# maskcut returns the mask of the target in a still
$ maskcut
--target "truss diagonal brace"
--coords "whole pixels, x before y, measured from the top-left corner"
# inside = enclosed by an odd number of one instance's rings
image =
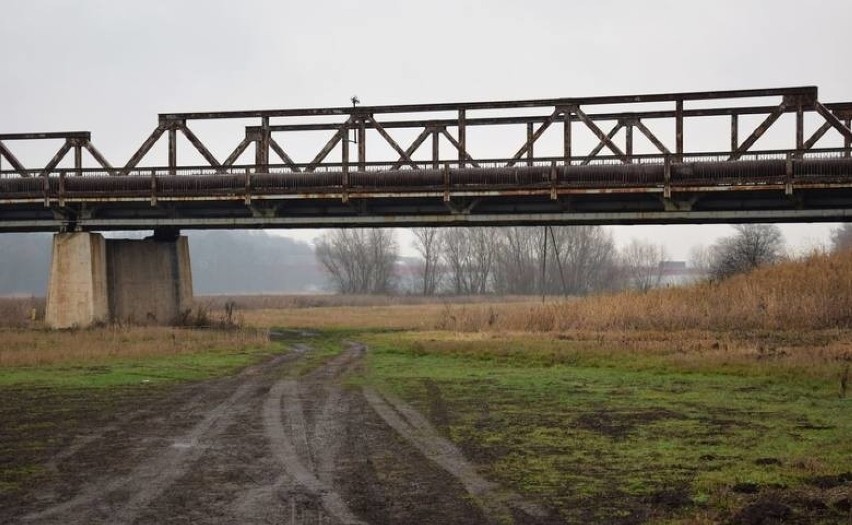
[[[222,164],[223,166],[227,167],[232,166],[248,147],[252,141],[247,135],[237,146],[234,150],[226,159]]]
[[[420,146],[428,137],[434,131],[430,128],[426,128],[415,139],[409,147],[405,151],[407,157],[410,158],[411,156]],[[395,170],[400,168],[404,161],[402,158],[393,165],[392,169]]]
[[[755,129],[737,149],[733,151],[728,160],[738,160],[774,123],[786,110],[788,106],[783,101],[780,105],[773,109],[771,113],[766,117],[762,123],[758,125]]]
[[[30,176],[25,168],[11,151],[0,141],[0,156],[5,157],[13,167],[18,174],[22,177],[28,177]]]
[[[301,171],[298,166],[288,154],[284,150],[282,146],[270,136],[268,139],[270,148],[288,165],[293,172],[299,172]]]
[[[474,161],[474,160],[466,150],[463,150],[459,142],[453,137],[449,134],[445,128],[441,128],[441,132],[447,139],[461,154],[462,151],[467,162],[469,162],[474,168],[480,168],[480,165]]]
[[[402,149],[399,145],[375,119],[371,116],[368,117],[373,124],[376,130],[391,146],[400,156],[400,159],[403,160],[415,169],[419,169],[417,165],[412,161],[408,153]]]
[[[507,167],[511,167],[515,165],[518,160],[526,153],[556,119],[561,114],[560,110],[556,110],[547,118],[525,143],[512,158],[508,164],[507,162]]]
[[[115,169],[106,159],[100,152],[90,141],[86,140],[83,145],[95,160],[97,162],[111,175],[115,175]]]
[[[626,162],[627,161],[626,156],[602,130],[577,106],[574,106],[569,109],[596,135],[596,137],[616,155]]]
[[[41,176],[47,176],[59,163],[73,146],[73,143],[69,138],[60,148],[54,156],[41,172]]]
[[[824,122],[813,134],[808,140],[804,142],[802,146],[803,150],[808,150],[812,148],[825,134],[833,126],[828,122]]]
[[[588,165],[594,157],[596,157],[605,145],[605,143],[602,139],[593,149],[587,156],[581,165]],[[606,136],[607,139],[611,141],[618,132],[623,126],[623,122],[618,122],[610,131]]]
[[[335,133],[331,138],[304,170],[306,172],[313,172],[316,168],[325,158],[337,144],[339,142],[344,139],[349,125],[352,123],[353,119],[350,117]]]
[[[131,170],[136,167],[141,160],[148,153],[152,147],[167,129],[163,124],[157,126],[150,136],[145,141],[129,160],[125,166],[120,171],[120,175],[128,175]]]
[[[847,127],[827,108],[819,102],[814,102],[814,108],[819,114],[847,140],[852,140],[852,129]]]
[[[637,119],[634,122],[635,127],[663,154],[671,154],[670,150],[662,143],[650,129],[646,127],[644,123],[641,120]]]
[[[183,123],[179,128],[184,135],[196,149],[205,159],[212,166],[216,168],[219,173],[224,173],[224,170],[222,166],[196,135]]]

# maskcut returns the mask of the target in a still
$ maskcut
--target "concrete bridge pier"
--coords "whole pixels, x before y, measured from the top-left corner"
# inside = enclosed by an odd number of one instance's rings
[[[61,233],[54,235],[45,319],[48,326],[55,328],[87,327],[100,322],[118,321],[139,324],[172,324],[191,306],[193,297],[188,242],[177,230],[164,229],[155,231],[154,236],[142,240],[132,239],[106,239],[100,234],[87,232]]]

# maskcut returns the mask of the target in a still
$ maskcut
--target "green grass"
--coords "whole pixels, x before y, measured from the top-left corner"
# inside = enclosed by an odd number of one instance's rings
[[[610,522],[695,520],[697,516],[713,522],[729,518],[738,509],[761,495],[806,493],[828,504],[826,523],[835,513],[830,493],[809,482],[817,476],[835,476],[852,471],[852,400],[838,398],[837,381],[826,376],[827,364],[795,374],[795,363],[751,366],[741,357],[731,363],[712,359],[683,359],[683,354],[664,347],[683,343],[661,340],[639,351],[613,340],[570,340],[508,335],[482,338],[445,333],[333,330],[311,335],[286,331],[270,351],[250,346],[132,358],[112,357],[36,367],[8,367],[0,370],[0,394],[6,401],[0,409],[0,501],[26,493],[27,487],[50,475],[39,468],[49,451],[56,451],[68,437],[129,407],[158,399],[179,383],[227,375],[294,344],[309,344],[311,351],[281,370],[286,375],[304,375],[339,353],[346,339],[368,343],[366,374],[350,379],[353,384],[372,384],[413,403],[492,480],[557,510],[566,521]],[[735,490],[737,485],[757,486],[758,495]]]
[[[184,353],[166,356],[152,356],[129,358],[105,358],[94,361],[60,363],[51,365],[7,367],[0,370],[0,387],[33,386],[64,388],[103,388],[143,384],[159,384],[198,380],[227,375],[271,355],[269,350],[250,347],[238,348],[225,348],[203,353]]]
[[[617,352],[577,352],[573,358],[551,359],[553,352],[520,338],[487,343],[492,349],[476,353],[453,350],[453,342],[419,340],[405,335],[369,335],[369,380],[414,403],[496,481],[558,508],[566,520],[616,520],[639,516],[660,520],[701,512],[721,517],[748,498],[730,490],[740,483],[756,483],[761,491],[805,487],[814,476],[840,474],[852,470],[852,400],[838,398],[836,385],[829,381],[773,375],[769,368],[760,376],[746,369],[736,374],[726,370],[683,371],[667,365],[655,356],[627,355],[620,359]],[[679,503],[666,510],[646,503],[684,493]],[[528,347],[526,360],[517,350]]]

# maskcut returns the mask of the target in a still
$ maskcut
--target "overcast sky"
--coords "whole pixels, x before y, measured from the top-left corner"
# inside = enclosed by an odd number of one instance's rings
[[[122,165],[154,128],[158,112],[346,105],[354,93],[366,104],[420,103],[816,85],[822,102],[852,100],[852,69],[847,66],[852,5],[849,0],[684,1],[577,1],[431,0],[419,2],[379,1],[142,1],[4,0],[0,22],[0,132],[91,129],[94,142],[114,164]],[[623,226],[613,229],[620,243],[635,237],[665,242],[671,257],[684,258],[693,244],[707,243],[730,232],[729,226]],[[788,225],[783,227],[789,243],[800,249],[825,242],[831,225]],[[222,159],[235,144],[222,131],[204,130]],[[51,153],[34,148],[21,154],[43,164]],[[700,145],[687,139],[687,149],[700,149]],[[312,238],[316,232],[300,232],[300,238]]]

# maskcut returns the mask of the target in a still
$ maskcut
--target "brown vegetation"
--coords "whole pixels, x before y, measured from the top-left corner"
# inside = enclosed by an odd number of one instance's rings
[[[701,283],[690,286],[655,290],[648,293],[627,292],[603,295],[578,300],[551,302],[546,304],[467,306],[446,308],[436,328],[464,331],[488,330],[557,331],[574,329],[597,330],[641,329],[646,330],[700,329],[713,330],[774,330],[852,328],[852,253],[836,254],[814,254],[802,260],[765,267],[718,282]]]
[[[44,299],[32,297],[9,297],[5,298],[0,298],[0,327],[23,327],[31,325],[34,320],[43,318],[44,312]]]
[[[269,344],[266,331],[250,330],[190,330],[162,327],[122,327],[114,325],[109,327],[74,331],[56,331],[8,328],[0,329],[0,367],[47,365],[58,363],[96,361],[108,358],[130,358],[187,353],[201,353],[209,351],[250,346],[260,347]]]
[[[298,295],[275,294],[266,295],[210,295],[197,297],[196,302],[207,305],[214,310],[221,310],[228,301],[234,302],[239,311],[249,310],[328,307],[377,307],[403,305],[439,305],[449,303],[457,304],[503,302],[527,302],[535,299],[529,296],[503,296],[497,297],[490,295],[437,296],[405,295],[352,295],[324,294]]]

